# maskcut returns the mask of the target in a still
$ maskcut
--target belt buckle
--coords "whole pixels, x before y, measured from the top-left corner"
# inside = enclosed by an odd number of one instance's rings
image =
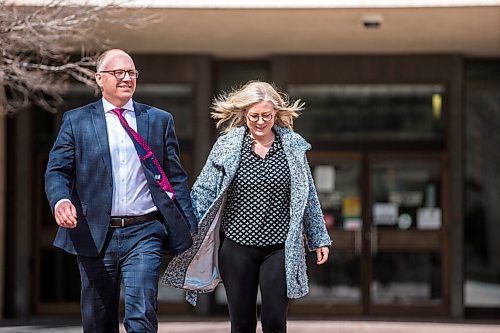
[[[111,225],[111,227],[116,228],[121,228],[125,227],[125,222],[126,218],[122,217],[116,217],[112,219],[119,220],[120,220],[120,224],[116,225]]]

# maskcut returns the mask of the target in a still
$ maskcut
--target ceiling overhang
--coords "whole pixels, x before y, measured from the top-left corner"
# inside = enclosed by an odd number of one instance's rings
[[[137,31],[108,28],[105,33],[116,42],[116,46],[135,52],[154,53],[208,54],[220,58],[256,58],[265,57],[275,54],[391,54],[446,53],[462,54],[471,57],[500,57],[500,5],[491,7],[403,8],[285,9],[191,9],[182,8],[142,9],[147,13],[156,13],[162,21]],[[366,20],[379,20],[379,26],[367,27]]]

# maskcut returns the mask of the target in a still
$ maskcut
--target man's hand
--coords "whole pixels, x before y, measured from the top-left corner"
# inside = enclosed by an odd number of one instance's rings
[[[61,227],[68,228],[75,228],[77,225],[77,215],[75,206],[70,202],[66,201],[60,203],[57,207],[55,214],[56,223]]]
[[[324,263],[328,260],[329,252],[329,248],[325,246],[326,247],[321,247],[316,249],[317,260],[317,264],[320,265]]]

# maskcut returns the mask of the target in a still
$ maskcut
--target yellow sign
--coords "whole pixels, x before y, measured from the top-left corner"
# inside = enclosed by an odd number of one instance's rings
[[[342,202],[342,214],[344,218],[355,217],[360,217],[361,215],[361,205],[360,198],[358,197],[345,197]]]

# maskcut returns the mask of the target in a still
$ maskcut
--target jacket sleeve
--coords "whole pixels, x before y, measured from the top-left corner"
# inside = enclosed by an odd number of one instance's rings
[[[324,219],[319,200],[309,165],[306,156],[304,158],[304,164],[307,170],[309,189],[308,198],[304,214],[304,225],[306,238],[309,250],[312,251],[320,247],[326,246],[330,246],[332,242],[325,225]]]
[[[52,211],[54,211],[56,203],[62,199],[70,199],[70,195],[74,180],[75,174],[75,144],[72,127],[71,120],[68,113],[64,113],[60,130],[52,148],[49,154],[49,158],[45,176],[45,191]]]
[[[173,117],[169,116],[168,124],[165,132],[164,161],[164,171],[166,169],[167,177],[173,188],[175,193],[175,202],[187,221],[191,232],[197,232],[197,222],[193,212],[189,195],[188,178],[186,173],[182,167],[179,156],[180,152],[178,142],[175,132]]]
[[[219,186],[222,180],[223,173],[221,165],[216,163],[219,149],[219,141],[217,141],[212,148],[206,162],[193,186],[191,193],[191,200],[195,215],[198,221],[200,221],[214,201],[216,200],[218,193]]]

